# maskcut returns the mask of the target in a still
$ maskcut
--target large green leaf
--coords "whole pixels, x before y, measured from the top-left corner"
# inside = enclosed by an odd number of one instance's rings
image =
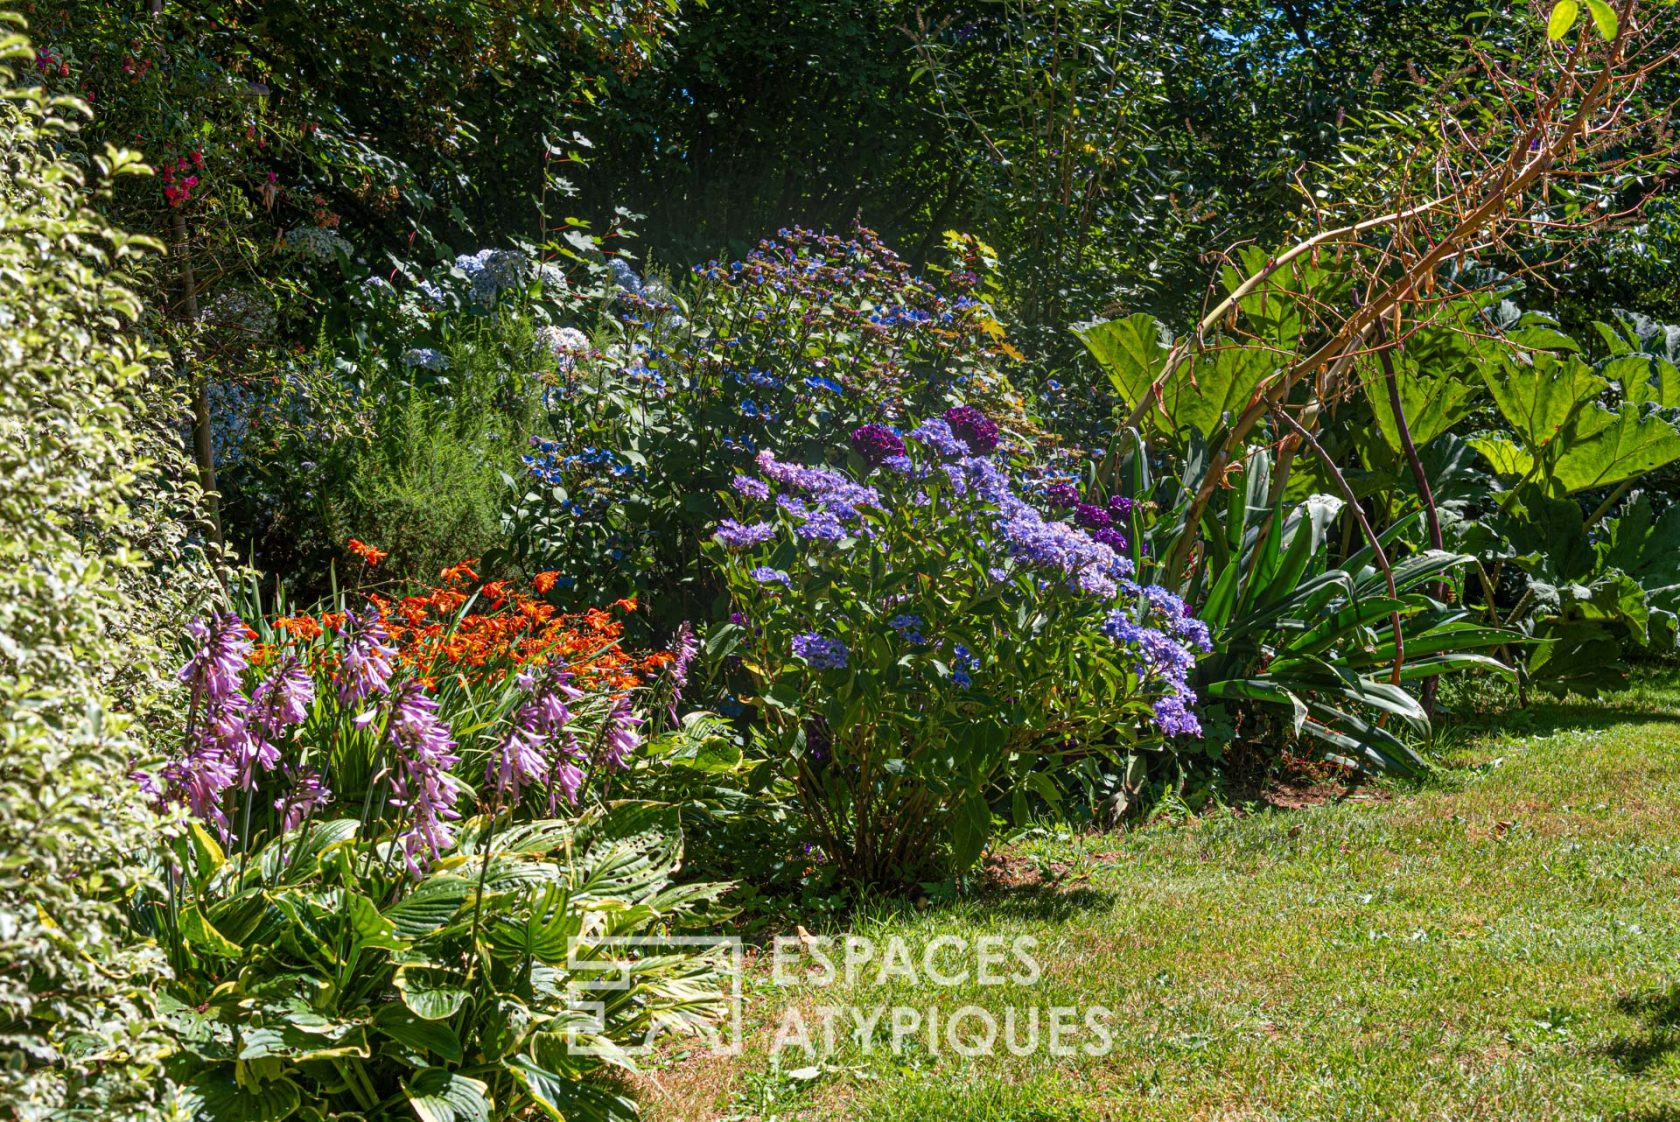
[[[1161,341],[1162,327],[1154,317],[1140,313],[1122,319],[1097,321],[1076,325],[1073,330],[1103,369],[1115,391],[1129,408],[1135,408],[1146,395],[1150,386],[1165,368],[1167,352]],[[1159,411],[1153,411],[1156,416],[1159,423]]]
[[[1617,569],[1627,574],[1644,588],[1651,605],[1669,611],[1680,609],[1680,505],[1670,506],[1660,518],[1654,518],[1650,500],[1643,493],[1628,504],[1619,518],[1604,521],[1600,540],[1593,546],[1602,567]]]
[[[1507,437],[1500,435],[1484,435],[1470,438],[1468,444],[1485,458],[1496,475],[1509,478],[1527,478],[1535,469],[1535,458]]]
[[[450,1062],[459,1062],[463,1055],[461,1043],[453,1027],[445,1020],[427,1020],[416,1016],[403,1004],[391,1003],[380,1006],[373,1018],[373,1026],[376,1031],[410,1049]]]
[[[412,938],[427,935],[441,928],[456,916],[473,891],[473,883],[465,878],[442,874],[431,874],[399,900],[385,909],[384,914],[399,935]]]
[[[409,941],[398,934],[395,925],[391,919],[381,914],[373,902],[361,893],[350,891],[346,900],[346,910],[350,923],[355,945],[368,949],[402,950],[409,946]]]
[[[951,825],[952,857],[953,866],[964,870],[978,859],[991,832],[991,809],[982,792],[975,788],[959,805]]]
[[[1280,360],[1273,351],[1257,346],[1226,345],[1203,351],[1177,369],[1161,391],[1167,415],[1175,433],[1191,427],[1209,439],[1220,428],[1226,415],[1241,412],[1248,404],[1263,381],[1278,369]]]
[[[1484,381],[1502,415],[1530,456],[1538,455],[1560,436],[1580,409],[1596,399],[1607,385],[1586,363],[1572,355],[1559,356],[1544,351],[1517,356],[1505,355],[1498,361],[1480,365]]]
[[[504,1066],[519,1082],[546,1116],[555,1122],[633,1122],[638,1116],[636,1103],[583,1078],[569,1078],[544,1068],[523,1054],[504,1061]]]
[[[439,1020],[452,1016],[468,998],[467,992],[460,984],[460,976],[456,971],[441,967],[418,965],[405,965],[398,968],[395,974],[394,983],[405,1005],[418,1017],[425,1020]]]
[[[1539,636],[1541,640],[1528,660],[1528,674],[1535,685],[1559,695],[1574,692],[1591,697],[1604,690],[1620,690],[1626,686],[1628,670],[1622,656],[1622,644],[1612,630],[1600,623],[1581,621],[1576,622],[1554,621],[1547,625]]]
[[[1556,479],[1567,494],[1616,484],[1639,476],[1680,459],[1680,433],[1665,417],[1632,404],[1624,404],[1616,414],[1589,405],[1578,422],[1576,438],[1567,443],[1552,468]]]
[[[1603,376],[1619,384],[1627,401],[1637,406],[1652,405],[1667,409],[1680,407],[1680,370],[1666,358],[1644,354],[1629,354],[1611,359],[1600,369]]]
[[[231,1068],[219,1067],[196,1076],[186,1087],[187,1097],[193,1113],[200,1122],[280,1122],[295,1113],[302,1101],[299,1086],[288,1078],[241,1084]]]
[[[404,1091],[415,1114],[421,1122],[490,1122],[493,1107],[488,1094],[488,1086],[482,1081],[440,1068],[429,1068],[419,1073],[404,1085]]]
[[[1469,414],[1483,388],[1480,382],[1465,376],[1469,369],[1438,366],[1420,370],[1418,361],[1410,351],[1391,356],[1408,430],[1415,447],[1422,448]],[[1361,378],[1376,422],[1375,431],[1393,455],[1403,450],[1398,426],[1392,409],[1385,371],[1379,361],[1369,360],[1361,364]]]
[[[237,961],[243,953],[243,948],[228,938],[205,918],[197,905],[188,903],[180,909],[178,924],[181,935],[185,942],[197,952]]]

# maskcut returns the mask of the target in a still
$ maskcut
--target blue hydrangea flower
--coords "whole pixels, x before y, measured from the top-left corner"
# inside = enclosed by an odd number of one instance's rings
[[[792,650],[795,655],[803,659],[815,669],[843,669],[847,666],[849,651],[845,644],[837,638],[827,637],[815,632],[807,632],[796,636],[792,642]]]

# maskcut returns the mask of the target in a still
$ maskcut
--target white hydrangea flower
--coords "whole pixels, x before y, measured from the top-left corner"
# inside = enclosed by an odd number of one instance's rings
[[[340,255],[350,256],[353,248],[349,242],[334,231],[312,226],[299,226],[288,231],[284,237],[288,248],[303,255],[320,260],[330,260]]]
[[[402,355],[402,362],[407,366],[442,372],[449,368],[448,358],[434,348],[411,348]]]

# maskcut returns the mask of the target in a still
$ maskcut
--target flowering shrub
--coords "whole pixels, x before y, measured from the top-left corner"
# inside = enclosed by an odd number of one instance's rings
[[[977,858],[992,827],[991,798],[1001,790],[1055,792],[1043,769],[1075,755],[1124,756],[1201,734],[1187,677],[1209,636],[1176,595],[1134,582],[1133,562],[1080,524],[1047,516],[1019,496],[1009,471],[992,455],[997,428],[978,410],[956,408],[903,434],[872,423],[852,433],[854,473],[789,464],[765,450],[732,485],[732,518],[719,522],[711,549],[737,610],[728,634],[759,687],[763,734],[798,791],[821,849],[854,881],[902,885],[946,862],[960,868]]]
[[[714,514],[710,495],[762,450],[800,459],[821,460],[844,448],[847,434],[859,425],[965,402],[985,407],[1017,436],[1032,429],[1003,370],[1016,357],[988,301],[989,250],[973,239],[950,234],[951,265],[931,278],[918,276],[868,229],[843,238],[794,228],[762,243],[741,262],[698,266],[678,294],[635,276],[615,258],[621,290],[615,302],[619,337],[586,350],[575,337],[554,346],[554,388],[546,397],[550,433],[534,439],[526,457],[526,488],[511,516],[520,557],[531,567],[616,575],[616,586],[663,594],[683,588],[697,576],[698,546]]]
[[[183,803],[225,843],[237,838],[241,848],[295,827],[330,803],[363,809],[364,825],[391,830],[415,873],[454,842],[451,824],[475,801],[487,809],[575,806],[589,777],[603,780],[626,764],[643,722],[630,705],[678,656],[663,652],[636,659],[619,648],[623,624],[609,609],[563,615],[537,596],[498,580],[473,589],[477,579],[469,561],[445,570],[442,585],[394,600],[372,594],[362,606],[279,616],[252,629],[231,612],[193,624],[194,651],[179,675],[191,693],[184,749],[141,781],[155,796]],[[365,560],[382,551],[352,541]],[[552,587],[553,573],[537,576],[535,588]]]
[[[693,658],[691,638],[667,655],[636,659],[617,648],[622,622],[608,609],[563,616],[534,594],[497,581],[480,586],[469,562],[447,569],[441,585],[414,595],[279,617],[252,628],[230,611],[193,624],[191,654],[179,674],[191,695],[182,749],[140,784],[162,802],[183,802],[194,820],[166,858],[180,892],[141,900],[136,921],[162,944],[175,966],[181,1074],[202,1118],[286,1117],[306,1101],[323,1117],[372,1116],[381,1104],[404,1103],[419,1117],[573,1117],[582,1104],[611,1104],[610,1117],[632,1117],[635,1109],[600,1078],[602,1049],[638,1043],[656,1026],[700,1026],[724,1009],[714,965],[695,954],[620,963],[636,975],[627,1000],[593,1018],[571,981],[630,955],[596,939],[693,926],[722,886],[670,884],[682,854],[675,815],[635,802],[596,807],[641,747],[647,677]],[[355,540],[350,549],[372,567],[383,551]]]

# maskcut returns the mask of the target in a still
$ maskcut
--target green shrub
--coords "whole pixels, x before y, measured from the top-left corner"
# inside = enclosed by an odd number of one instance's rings
[[[756,476],[739,476],[730,507],[759,520],[721,522],[711,549],[738,611],[735,622],[713,634],[713,645],[733,644],[755,684],[765,750],[798,793],[812,839],[851,882],[897,887],[972,864],[990,836],[996,799],[1024,822],[1030,793],[1056,802],[1058,770],[1068,761],[1096,755],[1122,765],[1149,749],[1171,750],[1168,738],[1200,735],[1186,678],[1207,633],[1176,596],[1129,580],[1135,567],[1106,511],[1076,510],[1086,527],[1046,517],[1016,494],[1009,474],[992,457],[997,427],[966,406],[921,426],[903,440],[881,425],[862,426],[853,436],[858,482],[836,470],[796,467],[762,453]]]
[[[150,713],[160,697],[170,616],[205,590],[209,577],[187,522],[195,498],[183,480],[179,436],[170,432],[168,387],[147,379],[153,355],[133,331],[140,309],[130,271],[157,245],[113,230],[90,209],[112,178],[145,172],[134,154],[109,150],[81,167],[63,154],[76,151],[75,120],[87,107],[18,83],[35,54],[22,35],[0,30],[0,524],[0,882],[0,1099],[21,1118],[147,1117],[170,1092],[159,1065],[169,1046],[153,1012],[150,989],[164,971],[155,949],[128,942],[117,902],[142,876],[136,861],[152,823],[123,777],[137,748],[133,723],[110,708],[117,693],[131,712]],[[18,21],[0,11],[0,29]]]

